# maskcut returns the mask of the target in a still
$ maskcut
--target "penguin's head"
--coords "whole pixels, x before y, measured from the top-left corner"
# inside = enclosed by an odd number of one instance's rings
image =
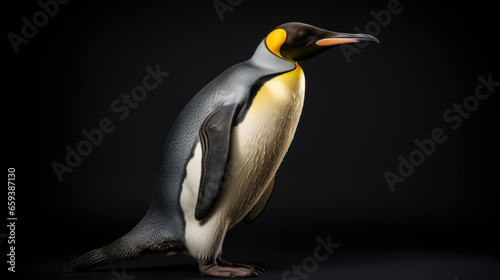
[[[364,34],[353,34],[333,32],[315,27],[307,24],[296,22],[290,22],[278,26],[266,37],[265,42],[268,49],[276,55],[285,59],[293,61],[301,61],[312,57],[328,49],[341,44],[363,42],[367,41],[379,43],[378,39],[370,35]]]

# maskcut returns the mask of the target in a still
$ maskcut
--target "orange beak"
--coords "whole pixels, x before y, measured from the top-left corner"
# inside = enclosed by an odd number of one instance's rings
[[[316,41],[316,45],[321,46],[331,46],[349,43],[355,43],[367,41],[378,43],[381,43],[378,39],[371,35],[365,34],[360,34],[338,33],[332,33],[336,35],[331,37],[322,39]]]

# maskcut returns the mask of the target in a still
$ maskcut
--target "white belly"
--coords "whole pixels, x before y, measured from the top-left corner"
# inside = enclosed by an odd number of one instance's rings
[[[186,220],[186,245],[190,253],[196,258],[201,260],[216,256],[220,253],[225,233],[248,213],[257,202],[274,176],[286,153],[292,141],[301,113],[304,99],[305,83],[304,74],[298,65],[295,70],[266,82],[255,97],[243,121],[232,129],[230,155],[225,176],[225,180],[218,197],[209,215],[203,221],[197,221],[194,217],[194,210],[196,206],[201,172],[201,164],[202,152],[200,143],[196,146],[194,156],[187,165],[187,176],[183,184],[181,195],[181,204]]]

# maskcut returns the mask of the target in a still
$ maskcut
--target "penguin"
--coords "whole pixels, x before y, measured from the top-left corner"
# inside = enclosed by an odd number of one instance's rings
[[[163,253],[167,255],[190,255],[197,261],[200,273],[204,276],[227,277],[240,277],[259,276],[265,270],[257,266],[230,262],[220,259],[223,241],[229,229],[239,222],[248,224],[257,219],[264,209],[273,191],[276,173],[293,139],[303,107],[305,88],[305,75],[298,63],[341,44],[363,42],[379,42],[375,37],[365,34],[337,33],[299,22],[289,22],[276,27],[261,41],[252,57],[248,60],[230,67],[200,90],[188,103],[177,118],[166,139],[162,153],[162,159],[155,181],[150,207],[144,217],[128,234],[105,246],[91,251],[79,257],[66,267],[65,272],[83,271],[92,268],[138,257],[146,253]]]

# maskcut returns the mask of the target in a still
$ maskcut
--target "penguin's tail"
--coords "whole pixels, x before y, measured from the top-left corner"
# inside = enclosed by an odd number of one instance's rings
[[[103,247],[87,252],[70,263],[62,272],[75,272],[88,270],[95,267],[111,264],[122,261],[133,259],[148,253],[166,253],[166,255],[178,255],[189,254],[184,244],[180,239],[162,236],[151,227],[145,224],[143,220],[133,229],[126,235]]]

